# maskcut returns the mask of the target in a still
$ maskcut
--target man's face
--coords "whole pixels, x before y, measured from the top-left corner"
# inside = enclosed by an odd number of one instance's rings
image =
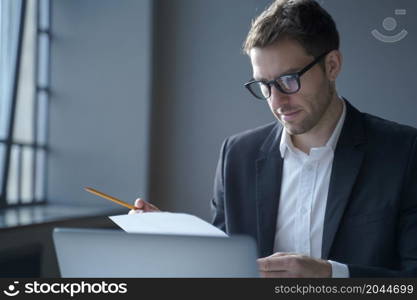
[[[334,90],[321,65],[319,63],[302,75],[300,79],[301,87],[297,93],[288,95],[278,91],[275,87],[271,87],[271,95],[268,101],[269,106],[274,115],[282,124],[286,129],[289,134],[298,135],[306,133],[313,129],[318,124],[324,122],[324,117],[333,97]],[[270,46],[263,48],[254,48],[250,50],[250,55],[253,71],[253,76],[255,80],[272,80],[282,75],[298,72],[315,59],[313,56],[308,55],[298,42],[286,39]]]

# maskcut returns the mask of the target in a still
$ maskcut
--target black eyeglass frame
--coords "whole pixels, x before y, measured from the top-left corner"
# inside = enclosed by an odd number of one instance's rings
[[[253,80],[246,83],[244,85],[255,98],[262,100],[267,100],[271,95],[271,86],[273,85],[281,92],[285,94],[293,94],[297,93],[300,89],[301,88],[300,77],[309,70],[322,59],[333,50],[331,50],[322,54],[309,64],[298,72],[294,73],[287,74],[281,75],[278,77],[270,81],[260,80]],[[279,79],[283,77],[288,77],[290,76],[294,76],[297,81],[298,87],[299,88],[295,91],[291,92],[287,92],[281,88],[281,87],[277,81]],[[254,84],[258,84],[261,83],[267,86],[268,88],[269,96],[267,97],[262,97],[258,96],[255,92],[253,92],[250,86]]]

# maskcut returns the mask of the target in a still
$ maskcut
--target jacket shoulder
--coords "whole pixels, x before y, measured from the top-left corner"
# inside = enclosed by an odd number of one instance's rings
[[[227,141],[228,148],[238,147],[241,149],[251,149],[255,148],[258,149],[270,138],[274,138],[275,134],[283,127],[276,121],[253,129],[247,130],[236,134],[229,137]]]
[[[413,140],[417,138],[417,129],[411,126],[405,125],[392,121],[381,118],[367,113],[363,113],[364,120],[366,125],[367,131],[369,137],[375,136],[376,137],[382,137],[388,141],[393,139],[397,140],[409,139],[413,139]]]

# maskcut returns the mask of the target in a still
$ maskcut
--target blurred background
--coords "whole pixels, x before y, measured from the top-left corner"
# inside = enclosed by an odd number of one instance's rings
[[[253,98],[242,86],[251,78],[251,67],[241,48],[251,22],[271,1],[261,0],[30,0],[0,0],[0,239],[0,277],[59,276],[50,230],[58,226],[115,228],[106,216],[127,213],[126,209],[85,192],[82,187],[89,186],[131,203],[138,197],[143,197],[164,210],[191,213],[209,221],[213,178],[221,144],[227,136],[274,121],[266,104]],[[339,93],[361,110],[397,122],[417,127],[417,103],[415,95],[417,60],[415,56],[417,45],[417,2],[411,0],[319,1],[335,19],[340,33],[344,65],[337,84]]]

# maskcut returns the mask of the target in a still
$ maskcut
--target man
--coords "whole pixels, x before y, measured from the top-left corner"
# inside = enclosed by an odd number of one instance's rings
[[[346,100],[338,96],[335,83],[342,66],[338,32],[331,16],[313,0],[277,0],[253,22],[243,48],[250,57],[253,70],[253,79],[245,85],[254,97],[265,100],[278,121],[228,138],[223,144],[216,173],[212,205],[214,212],[213,224],[230,234],[247,234],[257,239],[260,257],[258,261],[261,274],[266,277],[350,277],[417,276],[417,130],[359,112]],[[139,199],[135,205],[146,211],[158,209]]]

